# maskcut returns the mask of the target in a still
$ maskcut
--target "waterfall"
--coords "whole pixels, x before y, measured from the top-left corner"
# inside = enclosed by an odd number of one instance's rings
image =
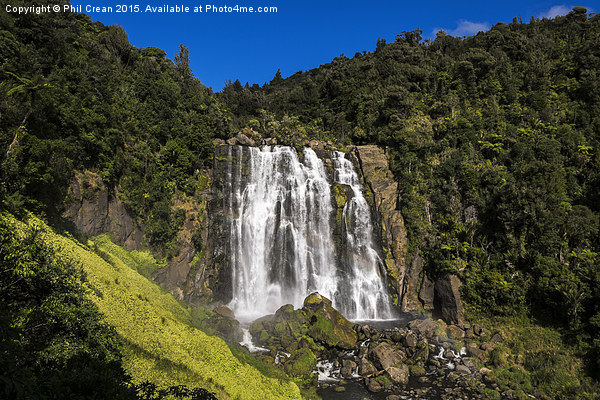
[[[344,248],[346,253],[343,257],[343,268],[342,280],[346,286],[344,297],[350,298],[340,308],[345,315],[351,315],[356,319],[382,319],[391,317],[391,312],[386,288],[381,277],[386,275],[383,264],[377,252],[373,238],[373,227],[370,208],[363,194],[363,187],[351,161],[345,158],[345,154],[341,152],[333,152],[334,183],[349,185],[354,196],[345,204],[342,215]]]
[[[311,148],[304,148],[302,162],[294,149],[283,146],[257,148],[253,147],[229,146],[228,157],[232,161],[227,165],[223,197],[229,223],[228,232],[227,255],[232,274],[232,299],[229,305],[240,318],[249,319],[272,313],[282,305],[291,304],[299,308],[307,295],[316,291],[331,299],[334,306],[350,319],[372,319],[389,318],[391,313],[386,290],[382,277],[381,261],[373,246],[370,210],[362,194],[362,187],[351,162],[345,159],[343,153],[334,153],[334,182],[350,186],[353,196],[343,209],[344,225],[342,239],[345,254],[337,254],[333,224],[335,211],[332,196],[332,182],[322,161]]]

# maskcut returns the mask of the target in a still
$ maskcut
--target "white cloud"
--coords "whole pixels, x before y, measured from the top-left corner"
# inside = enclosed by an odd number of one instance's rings
[[[457,25],[456,29],[443,29],[448,35],[459,37],[465,36],[469,36],[479,33],[477,32],[485,31],[489,30],[490,26],[488,23],[482,22],[474,22],[466,20],[460,20]],[[442,29],[437,28],[433,30],[432,36],[434,37],[437,32]]]
[[[571,11],[571,8],[563,4],[564,5],[557,5],[552,7],[548,10],[540,14],[540,18],[547,18],[551,19],[556,17],[559,16],[563,16],[567,14]]]

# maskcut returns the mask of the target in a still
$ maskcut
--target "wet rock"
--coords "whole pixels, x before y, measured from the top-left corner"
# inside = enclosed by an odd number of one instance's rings
[[[450,348],[446,349],[443,355],[446,359],[450,360],[454,358],[454,354]]]
[[[375,373],[377,370],[373,364],[365,358],[362,358],[359,363],[359,367],[358,371],[361,376],[367,376]]]
[[[233,319],[235,319],[235,316],[232,310],[228,307],[224,305],[221,305],[216,307],[213,311],[218,314],[226,318]]]
[[[386,370],[386,369],[402,362],[405,358],[404,353],[389,344],[384,342],[371,349],[369,353],[369,357],[373,362],[376,367],[380,370]]]
[[[389,367],[385,369],[385,371],[390,380],[395,383],[404,385],[408,384],[409,376],[409,369],[407,365],[403,364],[395,367]]]
[[[352,379],[354,375],[357,365],[354,361],[348,360],[343,360],[342,363],[342,367],[340,372],[342,376],[343,377],[347,379]]]
[[[338,386],[334,388],[334,391],[339,392],[345,392],[346,390],[347,389],[343,386]]]
[[[461,283],[459,278],[455,275],[447,274],[436,281],[434,289],[435,293],[434,301],[435,311],[434,313],[440,316],[447,324],[461,324],[465,322],[464,317],[464,312],[459,290]]]
[[[369,391],[375,393],[382,392],[380,391],[384,390],[384,386],[382,385],[377,381],[373,378],[369,378],[366,385]]]
[[[397,395],[393,394],[388,396],[387,396],[385,400],[401,400],[401,397]]]
[[[300,349],[293,352],[288,360],[285,362],[284,367],[285,371],[290,375],[303,378],[307,378],[311,376],[313,371],[316,367],[317,361],[316,357],[312,351],[304,348],[305,349]]]

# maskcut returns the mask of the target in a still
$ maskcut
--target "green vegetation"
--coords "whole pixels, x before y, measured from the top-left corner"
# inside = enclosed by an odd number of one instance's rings
[[[191,196],[207,182],[200,172],[212,157],[212,138],[226,135],[228,117],[209,89],[192,76],[189,66],[189,53],[183,45],[173,62],[166,58],[164,51],[155,48],[137,49],[129,44],[126,32],[119,26],[107,26],[92,22],[85,14],[49,13],[19,15],[3,12],[0,16],[0,149],[0,205],[14,214],[26,209],[55,219],[58,215],[75,172],[87,169],[98,173],[109,191],[119,186],[119,194],[135,215],[146,227],[146,233],[152,245],[168,254],[172,252],[174,238],[183,220],[173,209],[173,197],[178,194]],[[12,5],[27,5],[28,1],[16,0]],[[0,0],[3,10],[8,1]]]
[[[93,319],[85,326],[91,333],[82,335],[89,341],[78,344],[68,336],[59,336],[54,342],[51,336],[43,338],[53,344],[39,356],[51,366],[58,363],[55,353],[69,356],[67,360],[74,359],[79,350],[88,358],[98,353],[99,362],[90,365],[89,379],[100,379],[111,374],[129,374],[134,384],[142,385],[147,381],[163,390],[180,385],[204,388],[216,393],[218,398],[269,399],[300,398],[298,387],[286,380],[267,378],[254,368],[233,355],[225,342],[190,326],[191,316],[172,296],[136,272],[131,255],[109,241],[103,236],[89,242],[87,247],[53,232],[37,218],[30,217],[27,223],[19,222],[8,215],[2,215],[3,240],[11,242],[13,247],[4,247],[2,254],[19,264],[20,271],[13,279],[20,284],[19,275],[34,276],[43,265],[56,265],[53,270],[57,274],[70,265],[81,266],[87,279],[78,281],[80,303],[70,304],[64,310],[53,296],[34,309],[57,314],[70,313],[60,318],[77,318],[74,308],[81,303],[81,312]],[[16,305],[10,328],[28,331],[27,326],[39,329],[55,317],[41,313],[36,320],[26,307]],[[33,231],[38,246],[44,246],[44,263],[25,263],[28,259],[20,249],[31,236]],[[75,296],[71,281],[65,283],[50,277],[42,270],[39,277],[41,284],[48,285],[55,281],[64,286],[65,296]],[[59,381],[65,378],[51,370],[39,379],[54,377]],[[104,364],[114,367],[103,374],[98,372]],[[81,378],[82,387],[96,388]],[[2,276],[13,274],[12,269],[5,269]],[[85,370],[85,366],[74,364],[74,368]],[[123,354],[122,369],[119,369],[121,360],[119,350]],[[77,381],[80,374],[68,375]],[[92,249],[99,250],[102,257],[94,253]],[[86,307],[96,311],[85,312]],[[100,381],[99,385],[110,386]],[[99,323],[99,312],[103,317]]]
[[[219,96],[235,114],[233,125],[243,127],[249,120],[292,119],[321,133],[319,137],[358,144],[374,143],[388,146],[391,166],[399,184],[400,206],[408,233],[408,254],[421,253],[429,279],[449,272],[459,275],[464,284],[461,289],[471,320],[493,315],[524,316],[563,333],[554,346],[573,346],[586,362],[586,373],[599,378],[600,360],[600,162],[600,15],[587,14],[581,7],[565,16],[522,23],[517,17],[511,24],[497,23],[490,31],[463,39],[439,32],[434,40],[422,40],[421,31],[403,32],[392,44],[380,39],[374,52],[347,57],[343,55],[318,68],[273,81],[264,87],[229,84]],[[258,132],[269,132],[262,123]]]
[[[505,322],[493,321],[509,335],[507,349],[492,352],[498,384],[525,393],[537,388],[549,397],[577,398],[593,392],[600,370],[600,17],[577,7],[565,17],[497,24],[488,31],[462,40],[439,32],[434,40],[422,40],[420,31],[402,32],[392,44],[379,39],[375,51],[340,57],[318,68],[283,79],[280,74],[263,87],[231,83],[217,96],[191,75],[188,50],[182,46],[172,62],[161,49],[132,47],[123,28],[91,22],[87,16],[68,14],[0,14],[0,209],[24,217],[27,209],[57,224],[75,171],[93,171],[108,191],[116,191],[144,227],[153,250],[162,256],[174,255],[175,237],[185,218],[185,210],[174,207],[178,199],[196,199],[208,183],[204,170],[212,158],[213,138],[225,139],[241,129],[299,147],[312,139],[387,146],[391,166],[399,184],[401,209],[409,239],[407,255],[420,254],[430,280],[449,272],[459,275],[468,314],[473,321],[501,315]],[[25,225],[3,215],[2,254],[2,314],[3,379],[11,393],[58,393],[72,370],[90,368],[89,377],[101,380],[72,390],[104,387],[116,397],[129,396],[128,379],[140,385],[146,379],[159,386],[146,390],[167,390],[174,385],[201,385],[221,396],[249,396],[246,378],[256,380],[256,392],[299,394],[292,384],[262,377],[256,370],[232,355],[223,342],[189,326],[205,318],[201,310],[188,311],[144,278],[163,265],[147,253],[127,253],[101,235],[84,246],[53,233],[33,218]],[[328,333],[329,326],[317,318],[313,330]],[[201,232],[192,237],[196,249],[202,250]],[[336,187],[338,203],[343,200],[342,188]],[[82,266],[90,282],[86,283],[77,266]],[[531,337],[541,337],[540,347]]]
[[[481,340],[488,341],[494,334],[499,333],[504,338],[503,342],[491,351],[487,365],[493,368],[492,372],[485,377],[488,382],[497,384],[503,391],[512,390],[518,398],[526,398],[530,395],[534,395],[539,398],[555,398],[592,399],[597,398],[599,391],[599,385],[595,380],[586,374],[585,365],[581,356],[581,349],[574,345],[564,344],[561,335],[556,329],[536,325],[526,318],[500,317],[502,318],[484,319],[479,321],[485,325],[488,332]]]

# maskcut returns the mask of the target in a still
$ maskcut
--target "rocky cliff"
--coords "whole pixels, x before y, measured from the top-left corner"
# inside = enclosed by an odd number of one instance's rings
[[[143,227],[132,218],[131,213],[115,193],[109,191],[104,185],[100,177],[94,173],[87,171],[76,175],[71,186],[66,210],[63,215],[76,231],[90,237],[96,236],[105,233],[110,233],[113,241],[122,245],[128,250],[140,250],[145,243]]]
[[[207,183],[194,198],[175,202],[175,207],[185,209],[186,219],[177,237],[178,254],[170,260],[167,267],[154,273],[153,279],[181,300],[194,304],[227,303],[232,299],[232,281],[228,255],[228,243],[230,236],[228,220],[234,216],[228,214],[225,195],[227,173],[238,156],[243,157],[244,152],[231,152],[232,146],[276,144],[272,139],[258,141],[241,134],[227,142],[217,140],[212,170],[207,171]],[[450,322],[462,322],[463,318],[458,287],[460,283],[456,277],[446,277],[440,282],[431,282],[422,269],[422,261],[417,249],[414,254],[407,254],[407,238],[399,203],[398,185],[389,168],[386,149],[372,145],[344,148],[363,180],[365,196],[372,209],[377,244],[385,266],[390,296],[401,311],[415,312],[423,309],[434,313]],[[143,227],[133,219],[126,206],[106,189],[97,175],[88,172],[77,175],[73,182],[69,206],[64,215],[79,232],[92,236],[108,232],[116,242],[130,250],[142,248],[145,243]],[[332,223],[335,247],[342,247],[342,210],[353,194],[346,185],[334,184],[332,188],[332,202],[335,210]],[[332,143],[312,142],[308,144],[322,160],[327,168],[332,171],[332,151],[339,150]],[[242,159],[240,175],[247,174]]]

